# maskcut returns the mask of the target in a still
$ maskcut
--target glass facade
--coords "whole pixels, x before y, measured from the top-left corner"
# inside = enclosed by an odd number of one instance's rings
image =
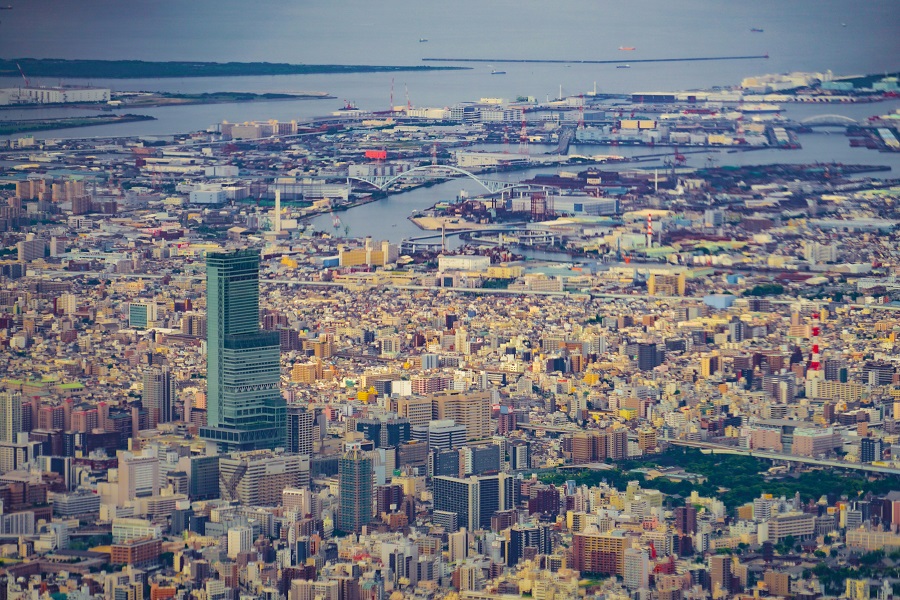
[[[207,346],[208,370],[207,427],[201,428],[201,436],[218,444],[224,452],[284,447],[286,407],[280,392],[280,342],[277,332],[261,331],[259,327],[259,253],[255,250],[238,250],[231,252],[207,254]]]
[[[339,463],[339,512],[338,526],[339,530],[348,533],[360,533],[363,526],[367,525],[373,520],[373,496],[374,484],[372,459],[367,456],[356,447],[341,457]]]

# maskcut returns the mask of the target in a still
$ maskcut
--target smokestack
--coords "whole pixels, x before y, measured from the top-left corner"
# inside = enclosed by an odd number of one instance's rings
[[[131,410],[132,426],[132,450],[136,451],[140,449],[139,418],[139,411],[137,406],[132,406]]]
[[[653,234],[652,227],[652,215],[648,214],[647,219],[646,240],[646,244],[648,250],[652,247],[652,238]]]
[[[276,188],[275,195],[275,210],[274,229],[275,233],[281,233],[281,199],[280,190]]]

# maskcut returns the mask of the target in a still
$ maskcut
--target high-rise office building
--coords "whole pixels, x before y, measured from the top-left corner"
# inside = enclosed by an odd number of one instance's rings
[[[217,498],[219,497],[219,456],[198,456],[190,458],[189,481],[189,495],[192,500],[203,500]]]
[[[650,563],[648,554],[645,549],[637,548],[626,548],[624,554],[624,581],[625,585],[629,590],[648,589],[649,587]]]
[[[677,532],[681,534],[694,534],[697,530],[697,512],[695,507],[690,505],[683,507],[678,507],[674,509],[675,525]]]
[[[492,433],[491,413],[492,397],[490,391],[474,392],[464,392],[446,391],[431,395],[432,405],[432,418],[438,420],[453,420],[456,424],[465,426],[467,434],[467,439],[476,440],[489,438]]]
[[[491,518],[495,512],[511,509],[515,503],[513,496],[513,477],[502,473],[496,475],[476,477],[472,476],[466,479],[446,476],[434,477],[434,510],[457,514],[458,526],[471,530],[481,529],[490,530]]]
[[[119,490],[118,498],[121,503],[139,498],[159,495],[160,487],[160,467],[158,458],[149,454],[134,454],[130,452],[121,452],[119,456],[118,471],[119,480],[118,484]]]
[[[638,361],[638,368],[643,371],[652,369],[661,364],[664,359],[664,351],[660,351],[655,343],[639,343],[637,347]]]
[[[234,527],[229,529],[227,535],[227,556],[232,559],[236,559],[239,554],[248,552],[252,549],[253,535],[253,531],[251,527],[242,526],[244,527]]]
[[[201,436],[226,451],[264,449],[284,446],[286,407],[280,392],[280,340],[277,332],[261,331],[259,325],[259,253],[255,250],[238,250],[231,252],[210,253],[207,257],[207,339],[208,366],[207,425],[201,429]]]
[[[356,430],[364,435],[366,439],[374,442],[375,448],[381,448],[396,447],[410,440],[410,424],[407,418],[369,418],[367,419],[358,419],[356,423]]]
[[[508,510],[513,507],[513,477],[507,474],[500,473],[495,475],[475,477],[478,481],[479,510],[478,527],[485,530],[490,530],[491,518],[495,512]]]
[[[152,430],[160,423],[167,423],[172,421],[172,408],[174,403],[175,391],[174,379],[167,366],[159,368],[154,367],[145,371],[143,375],[143,390],[142,399],[143,407],[148,411],[149,425]]]
[[[158,308],[155,302],[140,302],[136,303],[128,303],[128,309],[129,327],[136,329],[146,329],[153,326],[158,317]]]
[[[530,524],[526,525],[514,524],[511,528],[509,534],[509,543],[506,557],[508,566],[516,566],[525,556],[525,548],[534,548],[537,554],[551,554],[553,549],[552,539],[549,525],[543,524]]]
[[[731,589],[731,573],[732,557],[728,556],[710,556],[708,568],[710,575],[710,582],[714,598],[718,594],[730,595]]]
[[[0,393],[0,441],[9,442],[15,442],[17,434],[23,430],[22,413],[22,401],[20,393],[5,392],[7,393]]]
[[[876,461],[880,461],[882,458],[884,444],[882,440],[871,438],[863,438],[860,443],[860,462],[869,463]]]
[[[625,553],[627,539],[621,530],[615,530],[610,532],[600,533],[596,527],[591,525],[582,532],[573,535],[573,568],[583,574],[625,575],[624,553]]]
[[[366,455],[357,445],[344,453],[339,460],[339,484],[340,498],[338,520],[338,529],[343,532],[351,533],[360,533],[363,527],[369,524],[373,518],[373,495],[374,489],[373,466],[372,458]]]
[[[311,455],[313,447],[313,429],[315,413],[302,406],[290,406],[287,410],[286,452]]]
[[[310,476],[309,455],[293,454],[260,450],[246,453],[234,453],[228,456],[221,456],[219,460],[219,490],[220,498],[231,501],[237,501],[246,506],[273,506],[281,503],[283,491],[288,488],[305,488],[309,486]]]
[[[440,512],[451,513],[457,515],[457,526],[468,530],[477,529],[480,520],[479,505],[479,486],[476,478],[463,479],[455,477],[440,476],[433,479],[434,490],[433,495],[434,501],[434,512]]]

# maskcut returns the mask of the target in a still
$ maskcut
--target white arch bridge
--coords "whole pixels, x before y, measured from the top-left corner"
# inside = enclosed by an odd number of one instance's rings
[[[366,183],[382,191],[386,190],[394,183],[402,179],[423,180],[443,179],[461,176],[465,176],[475,181],[491,194],[495,194],[518,187],[530,187],[529,184],[483,179],[475,174],[460,168],[448,165],[425,165],[410,169],[394,176],[378,176],[358,177],[350,176],[347,180],[354,180]]]
[[[808,117],[799,121],[800,124],[811,127],[814,126],[849,126],[859,124],[858,121],[852,118],[841,115],[831,114],[825,114]]]

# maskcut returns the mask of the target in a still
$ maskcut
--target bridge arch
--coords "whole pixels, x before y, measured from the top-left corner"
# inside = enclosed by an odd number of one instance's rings
[[[449,165],[425,165],[412,168],[392,177],[374,177],[370,178],[349,176],[348,178],[367,183],[381,190],[386,189],[395,182],[417,172],[435,171],[450,172],[468,177],[476,182],[491,193],[497,193],[509,189],[520,187],[527,187],[527,184],[505,182],[481,179],[475,174],[461,168]]]
[[[858,124],[857,120],[841,115],[829,114],[808,117],[800,121],[801,124],[809,126],[822,125],[848,126]]]

